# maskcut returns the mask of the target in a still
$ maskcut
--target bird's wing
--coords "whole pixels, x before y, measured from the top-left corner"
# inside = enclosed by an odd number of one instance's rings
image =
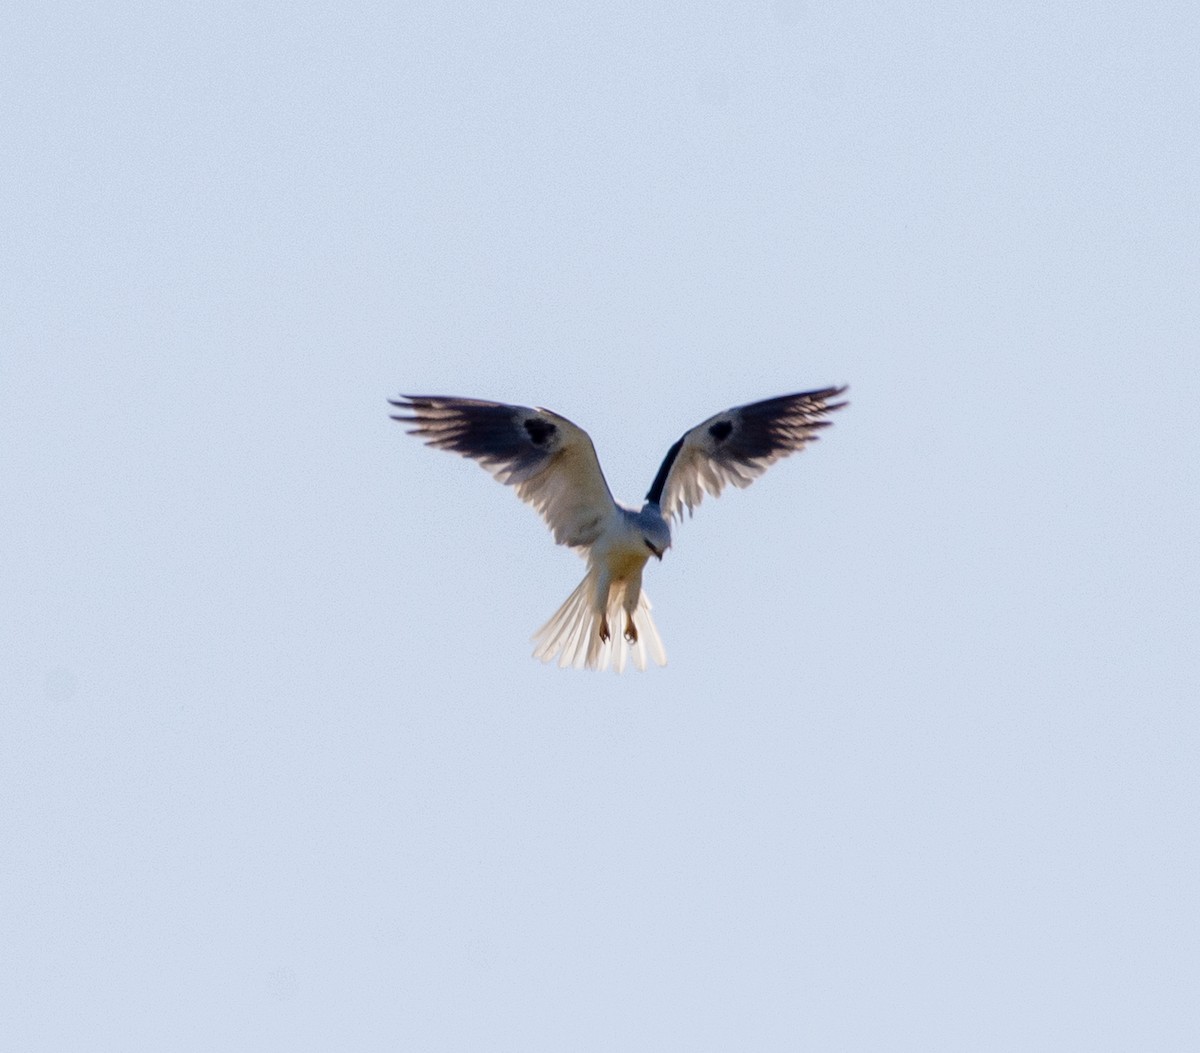
[[[566,419],[548,410],[480,400],[439,396],[401,396],[390,403],[402,412],[392,415],[395,420],[415,424],[408,432],[422,438],[429,445],[475,459],[501,483],[515,487],[518,496],[536,509],[553,532],[557,543],[581,548],[594,542],[615,505],[588,433]]]
[[[835,401],[847,388],[831,387],[819,390],[783,396],[736,407],[717,414],[685,433],[669,450],[647,495],[647,500],[658,502],[665,517],[682,518],[685,505],[690,515],[706,492],[717,498],[728,483],[744,489],[776,461],[795,452],[817,437],[818,430],[832,423],[824,417],[847,403]]]

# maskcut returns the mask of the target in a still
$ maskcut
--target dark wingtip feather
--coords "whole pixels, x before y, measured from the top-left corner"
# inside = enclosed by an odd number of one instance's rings
[[[823,397],[827,399],[830,398],[837,398],[846,393],[850,387],[847,383],[839,386],[831,387]],[[849,404],[848,400],[844,400],[839,402],[826,404],[825,410],[828,411],[839,409]]]

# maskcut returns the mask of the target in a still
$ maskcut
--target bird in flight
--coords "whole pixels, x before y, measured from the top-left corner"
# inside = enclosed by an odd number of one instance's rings
[[[671,544],[671,521],[693,511],[706,493],[717,498],[728,483],[743,489],[778,460],[804,448],[829,422],[827,415],[847,404],[837,400],[847,388],[831,387],[764,400],[723,410],[684,433],[667,451],[640,510],[616,503],[609,489],[589,435],[571,421],[547,409],[456,397],[403,395],[389,402],[399,411],[392,418],[415,426],[408,430],[431,446],[472,458],[539,512],[558,543],[576,549],[587,561],[589,569],[577,588],[534,637],[536,658],[563,666],[623,670],[631,656],[635,667],[645,670],[647,657],[664,666],[667,655],[650,613],[651,603],[642,588],[642,572],[651,555],[660,561]]]

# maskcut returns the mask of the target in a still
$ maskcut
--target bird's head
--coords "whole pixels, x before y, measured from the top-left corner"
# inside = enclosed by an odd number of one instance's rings
[[[643,507],[640,517],[640,523],[644,544],[655,557],[661,561],[665,552],[671,545],[671,537],[670,526],[662,516],[657,504],[648,503]]]

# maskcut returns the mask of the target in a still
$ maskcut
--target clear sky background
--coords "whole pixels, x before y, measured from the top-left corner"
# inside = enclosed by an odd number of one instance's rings
[[[1195,1050],[1200,1042],[1200,733],[1200,442],[1200,7],[1184,3],[432,3],[17,3],[0,37],[0,488],[0,1029],[10,1050]],[[671,664],[624,677],[563,671],[533,661],[529,638],[582,577],[583,564],[474,464],[423,448],[388,419],[385,397],[406,390],[545,404],[590,430],[615,494],[638,501],[668,445],[687,427],[733,403],[845,381],[852,401],[817,445],[699,511],[646,580]]]

